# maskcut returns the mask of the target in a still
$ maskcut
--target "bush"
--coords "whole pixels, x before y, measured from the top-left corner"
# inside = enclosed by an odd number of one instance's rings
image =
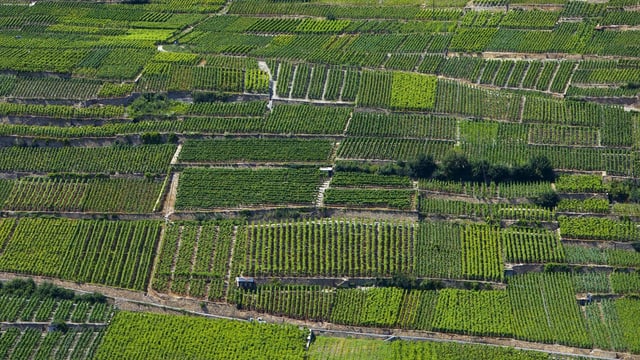
[[[431,155],[420,154],[417,159],[413,160],[408,164],[409,170],[409,175],[413,178],[428,178],[432,176],[434,171],[437,169],[437,165]]]
[[[157,132],[150,132],[148,133],[144,133],[141,135],[141,139],[144,145],[145,144],[160,144],[164,143],[163,139],[161,134]]]
[[[458,151],[452,151],[447,154],[444,159],[442,165],[442,172],[443,176],[450,180],[460,180],[458,181],[466,180],[470,177],[472,168],[471,165],[465,155]]]
[[[558,195],[555,191],[548,191],[537,196],[531,199],[532,202],[537,205],[545,208],[552,209],[557,206],[560,199]]]
[[[52,330],[55,331],[60,331],[64,333],[65,333],[68,331],[69,327],[64,321],[59,321],[54,321],[51,325]]]
[[[544,270],[542,270],[546,273],[567,272],[572,272],[571,267],[565,264],[548,263],[544,265]]]

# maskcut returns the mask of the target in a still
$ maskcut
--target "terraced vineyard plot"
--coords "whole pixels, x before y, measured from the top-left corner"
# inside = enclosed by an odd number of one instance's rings
[[[442,159],[449,150],[453,148],[454,143],[447,141],[437,141],[410,139],[378,138],[367,137],[351,137],[344,140],[344,142],[339,146],[337,156],[343,159],[365,159],[388,160],[409,160],[417,158],[421,154],[428,154],[433,155],[435,159]]]
[[[103,331],[90,328],[79,328],[64,333],[60,331],[54,331],[45,333],[38,329],[29,329],[22,331],[16,327],[9,327],[7,331],[3,332],[0,337],[0,355],[8,356],[10,349],[13,349],[11,355],[8,359],[21,359],[28,358],[35,355],[35,359],[64,359],[68,358],[79,359],[92,359],[102,339]],[[71,344],[76,343],[75,347],[71,348]]]
[[[298,359],[304,356],[305,337],[308,333],[290,325],[280,325],[266,324],[258,326],[240,321],[218,320],[184,316],[120,312],[113,319],[96,354],[95,359],[112,359],[116,357],[131,359],[166,358],[176,358],[185,356],[191,358],[237,358],[270,359],[274,357],[285,359]]]
[[[333,141],[323,140],[273,139],[223,139],[221,140],[192,140],[186,141],[180,155],[180,162],[187,163],[212,163],[245,162],[321,162],[328,161],[332,151]]]
[[[291,97],[296,98],[306,98],[308,91],[309,84],[312,68],[307,64],[298,64],[294,72],[294,76],[292,88]]]
[[[608,349],[616,351],[624,351],[626,347],[624,340],[622,331],[619,324],[615,308],[615,301],[605,300],[590,304],[585,307],[586,312],[587,324],[594,343],[595,348]]]
[[[0,271],[49,276],[62,280],[157,292],[168,302],[183,297],[215,316],[222,309],[210,301],[285,317],[354,326],[491,336],[579,347],[638,353],[636,299],[640,288],[637,222],[640,213],[635,178],[640,170],[640,125],[634,103],[640,78],[640,40],[633,0],[611,0],[610,4],[529,0],[422,1],[416,0],[331,0],[281,2],[202,0],[154,0],[147,4],[110,4],[46,2],[0,6],[0,141],[0,210]],[[549,358],[554,356],[450,344],[333,341],[321,354],[304,348],[307,331],[238,323],[220,326],[196,319],[127,314],[113,326],[98,358],[358,358]],[[8,329],[4,321],[0,335],[0,358],[57,359],[93,358],[102,336],[72,324],[68,333]],[[109,321],[111,304],[88,305],[50,299],[35,302],[0,295],[0,320],[97,322]],[[536,178],[523,163],[547,158],[558,177],[545,176],[545,182],[512,182]],[[452,176],[449,152],[465,155],[464,176]],[[409,178],[427,173],[423,155],[431,156],[439,166],[428,179]],[[235,276],[256,276],[256,287],[233,286]],[[179,164],[169,164],[180,143]],[[579,299],[587,293],[597,294],[589,302]],[[555,206],[536,206],[548,197]],[[70,220],[65,217],[90,217],[94,220]],[[116,217],[148,220],[116,221]]]
[[[404,210],[410,210],[414,207],[415,199],[415,191],[411,190],[389,189],[357,189],[335,188],[332,187],[326,191],[324,201],[326,205],[354,207],[377,208],[388,208]]]
[[[456,132],[456,123],[457,119],[453,118],[424,115],[406,115],[394,114],[390,115],[360,112],[354,112],[347,131],[347,135],[364,136],[386,136],[407,137],[426,138],[446,140],[454,140]]]
[[[508,78],[514,66],[514,62],[512,61],[502,61],[494,79],[494,85],[497,86],[502,87],[506,87]]]
[[[626,343],[626,348],[635,353],[640,352],[640,343],[636,335],[635,337],[636,330],[640,324],[638,324],[638,314],[640,311],[640,302],[635,299],[623,299],[616,300],[615,309],[618,316],[619,325],[622,333],[624,343]]]
[[[331,322],[349,324],[370,326],[389,327],[394,325],[397,321],[404,296],[404,290],[393,288],[373,288],[369,289],[343,289],[337,290],[334,307],[331,314]]]
[[[519,262],[562,262],[565,258],[564,250],[559,238],[556,234],[549,231],[526,228],[512,228],[503,229],[501,233],[503,244],[502,246],[505,260],[512,263]]]
[[[77,301],[73,299],[62,300],[51,297],[42,296],[36,294],[22,296],[4,295],[0,296],[0,303],[2,307],[0,318],[4,322],[14,323],[18,321],[25,322],[51,322],[60,321],[69,322],[77,324],[86,323],[103,323],[108,321],[111,317],[113,311],[113,307],[105,302],[97,302]]]
[[[514,336],[523,340],[550,343],[556,341],[564,344],[590,347],[591,341],[587,333],[585,321],[575,300],[575,290],[570,276],[565,274],[527,274],[510,278],[507,289],[514,314]]]
[[[344,82],[345,71],[338,67],[331,67],[328,69],[327,82],[324,94],[324,100],[339,100],[341,91],[343,86]]]
[[[388,69],[397,70],[412,71],[418,63],[420,59],[420,55],[400,54],[393,54],[385,64],[385,68]]]
[[[357,98],[358,106],[367,107],[383,107],[388,108],[391,103],[391,93],[393,78],[393,73],[387,72],[363,71],[360,80],[359,90]]]
[[[308,95],[310,99],[321,100],[324,92],[324,88],[326,80],[327,74],[327,68],[320,66],[315,66],[313,69],[311,81],[309,86],[309,90]]]
[[[243,309],[269,313],[296,318],[314,320],[319,321],[329,319],[329,315],[334,303],[335,295],[335,291],[328,289],[323,289],[317,286],[261,286],[254,292],[246,291],[237,293],[236,303]]]
[[[190,168],[181,173],[178,189],[176,208],[182,210],[212,209],[216,208],[267,205],[281,206],[285,204],[292,204],[311,205],[316,198],[322,175],[315,169],[210,169]]]
[[[87,99],[96,97],[102,85],[102,82],[80,79],[43,78],[40,79],[18,78],[12,91],[11,95],[15,97],[28,98],[45,98],[49,99],[53,98],[70,99]]]
[[[114,118],[121,118],[124,114],[124,107],[120,106],[112,106],[108,105],[99,107],[97,106],[79,108],[70,106],[60,105],[19,104],[17,103],[0,103],[0,114],[8,116],[18,116],[22,115],[51,117],[67,119],[103,118],[109,119]]]
[[[491,91],[463,84],[449,80],[438,80],[436,99],[434,110],[440,113],[467,115],[482,118],[489,118],[499,120],[509,120],[518,119],[520,110],[521,97],[511,93],[504,93]],[[491,103],[491,107],[486,105]]]
[[[413,186],[410,178],[405,176],[391,175],[383,175],[355,172],[338,171],[333,175],[331,182],[331,187],[363,188],[374,187],[393,188],[410,188]]]
[[[493,84],[494,77],[495,77],[498,70],[501,65],[501,61],[495,60],[491,60],[486,63],[484,68],[483,68],[481,77],[479,79],[479,84]]]
[[[224,295],[224,278],[227,274],[233,233],[234,229],[232,224],[221,224],[213,223],[201,225],[187,222],[171,225],[165,228],[165,234],[157,268],[153,276],[152,286],[156,291],[165,292],[170,291],[181,295],[212,300],[222,299]]]
[[[554,359],[556,355],[548,355],[543,353],[518,350],[498,347],[441,342],[424,342],[404,341],[383,342],[368,339],[321,337],[316,339],[310,349],[310,360],[343,360],[356,358],[370,360],[382,358],[391,359],[404,359],[416,354],[429,354],[436,358],[448,358],[453,359],[472,358],[497,359],[501,358],[517,360],[541,360]]]
[[[555,211],[532,204],[527,203],[519,204],[513,204],[499,203],[495,204],[433,198],[429,198],[421,195],[418,200],[418,211],[424,215],[448,215],[458,217],[470,217],[482,219],[492,218],[503,219],[515,219],[530,220],[551,221],[555,220]]]
[[[476,279],[502,280],[504,276],[504,260],[502,250],[502,242],[500,238],[498,229],[486,226],[470,226],[465,228],[462,234],[462,273],[465,278]]]
[[[430,222],[426,221],[419,224],[416,248],[416,274],[420,276],[440,278],[462,278],[462,255],[461,226],[453,223],[439,222]]]
[[[604,106],[591,103],[577,102],[570,101],[562,102],[557,100],[534,97],[527,97],[523,112],[523,122],[530,122],[555,123],[567,125],[596,127],[601,125],[601,119],[606,108]]]
[[[5,147],[0,149],[0,170],[5,171],[69,172],[102,172],[143,173],[147,172],[154,173],[162,173],[166,171],[172,156],[176,149],[176,145],[142,145],[140,146],[121,146],[90,148],[71,147],[49,148]]]
[[[472,291],[452,289],[446,289],[439,292],[434,319],[434,329],[443,331],[467,334],[502,336],[510,336],[513,332],[514,317],[509,305],[509,294],[505,291]]]
[[[162,189],[162,182],[157,180],[116,178],[112,179],[70,179],[24,178],[15,182],[13,188],[4,205],[5,209],[15,211],[61,211],[84,212],[110,212],[141,213],[153,211],[156,202]]]
[[[187,114],[194,115],[223,116],[262,116],[267,109],[265,101],[249,101],[245,102],[197,102],[190,105],[187,109]]]
[[[437,84],[437,78],[432,76],[398,72],[394,72],[392,80],[390,104],[391,108],[395,109],[410,110],[428,110],[433,108],[435,103],[435,96]]]
[[[412,224],[365,221],[335,220],[300,221],[271,224],[252,224],[247,229],[247,246],[246,255],[243,259],[241,271],[246,275],[265,276],[312,276],[316,275],[333,276],[387,276],[397,273],[413,273],[415,259],[413,253],[414,229]]]
[[[325,106],[316,106],[303,104],[299,105],[283,104],[275,106],[271,113],[266,117],[264,125],[263,131],[269,133],[294,134],[341,134],[345,128],[351,110],[348,108],[344,108]]]
[[[483,60],[479,58],[461,56],[457,57],[444,58],[439,56],[430,59],[433,63],[437,62],[437,64],[431,66],[436,67],[432,72],[436,72],[444,76],[448,77],[468,80],[475,83],[478,78],[485,64]],[[424,69],[427,66],[423,63],[420,70]]]
[[[293,74],[294,68],[292,64],[287,62],[279,64],[277,76],[277,85],[276,92],[278,97],[284,98],[288,98],[291,90],[291,83],[293,79]]]
[[[531,143],[542,144],[567,145],[570,146],[574,145],[583,146],[600,146],[600,133],[596,128],[582,127],[556,126],[545,124],[534,124],[530,127],[529,138]]]
[[[565,62],[561,62],[553,79],[553,83],[551,84],[550,91],[558,93],[562,93],[565,89],[573,71],[575,67],[575,63],[566,61]]]
[[[603,182],[602,176],[596,175],[584,175],[576,174],[570,175],[567,174],[563,175],[559,175],[554,183],[558,192],[573,193],[602,193],[607,191],[608,187]]]
[[[611,248],[600,249],[591,247],[585,247],[577,245],[565,245],[564,247],[566,254],[566,262],[573,264],[596,264],[625,267],[640,267],[640,253],[634,251]]]
[[[564,199],[559,202],[556,208],[558,212],[591,213],[598,213],[605,214],[610,213],[611,209],[608,199],[590,198],[585,200],[569,199]]]
[[[495,198],[493,197],[508,199],[527,198],[536,196],[552,190],[550,183],[546,182],[522,183],[512,183],[510,182],[497,184],[493,182],[487,185],[486,183],[468,182],[446,181],[431,179],[420,179],[418,185],[419,189],[431,192],[455,194],[460,194],[478,198]]]
[[[630,221],[624,221],[612,220],[604,218],[571,218],[564,216],[558,218],[560,226],[560,231],[563,238],[591,239],[596,240],[631,241],[640,239],[640,234],[636,224]]]
[[[506,86],[512,88],[516,88],[521,86],[524,77],[527,72],[529,66],[529,62],[525,61],[516,61],[514,66],[512,70],[507,83]]]
[[[24,219],[17,220],[17,225],[8,240],[3,239],[6,243],[3,251],[0,255],[0,270],[10,272],[57,277],[64,279],[107,285],[138,290],[143,290],[147,282],[149,268],[159,231],[159,223],[152,221],[102,221],[50,219]]]

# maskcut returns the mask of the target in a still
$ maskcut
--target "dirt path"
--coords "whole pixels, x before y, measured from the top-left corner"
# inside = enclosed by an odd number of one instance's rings
[[[179,156],[181,152],[183,145],[184,144],[179,144],[176,149],[176,151],[173,156],[170,163],[172,165],[176,165],[178,162]]]
[[[324,207],[324,197],[325,191],[329,188],[330,184],[332,178],[330,176],[328,179],[323,182],[319,189],[318,196],[315,205],[319,208]]]
[[[174,173],[172,176],[168,194],[167,195],[163,207],[163,212],[165,219],[169,220],[168,219],[175,211],[175,206],[180,173]]]
[[[234,226],[232,237],[232,240],[230,246],[229,260],[227,266],[227,272],[225,275],[224,286],[225,284],[225,294],[224,299],[227,300],[229,295],[229,290],[231,286],[232,282],[231,275],[233,267],[233,262],[236,242],[237,236],[237,232],[238,226]]]

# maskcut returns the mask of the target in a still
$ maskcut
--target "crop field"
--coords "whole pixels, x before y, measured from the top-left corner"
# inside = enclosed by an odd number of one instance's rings
[[[207,359],[211,358],[348,359],[403,359],[421,355],[441,359],[493,358],[542,359],[588,355],[627,358],[640,354],[640,100],[640,13],[634,0],[587,1],[555,0],[292,0],[0,1],[0,359]],[[366,333],[387,334],[394,340],[401,329],[420,337],[456,337],[471,344],[420,341],[382,341]],[[357,339],[312,328],[349,329],[364,335]],[[475,344],[512,345],[515,339],[524,350]],[[15,277],[33,277],[33,282],[9,282]],[[220,316],[243,321],[207,319],[200,315]]]

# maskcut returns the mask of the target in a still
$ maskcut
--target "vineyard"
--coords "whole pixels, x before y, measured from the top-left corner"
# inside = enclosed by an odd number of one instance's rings
[[[584,355],[631,359],[640,354],[640,226],[640,15],[635,1],[507,0],[310,0],[163,0],[112,2],[18,0],[0,5],[0,273],[0,352],[0,359],[345,359],[468,358],[561,359]],[[465,342],[406,341],[408,330],[412,336]],[[358,338],[331,336],[345,329],[361,334]],[[32,282],[8,282],[17,276],[34,278]]]
[[[0,255],[0,270],[29,275],[40,275],[58,277],[63,279],[102,284],[125,288],[142,290],[148,282],[149,268],[160,229],[160,223],[152,221],[111,221],[25,218],[15,220],[6,218],[2,223],[4,230],[2,234],[3,251]]]

